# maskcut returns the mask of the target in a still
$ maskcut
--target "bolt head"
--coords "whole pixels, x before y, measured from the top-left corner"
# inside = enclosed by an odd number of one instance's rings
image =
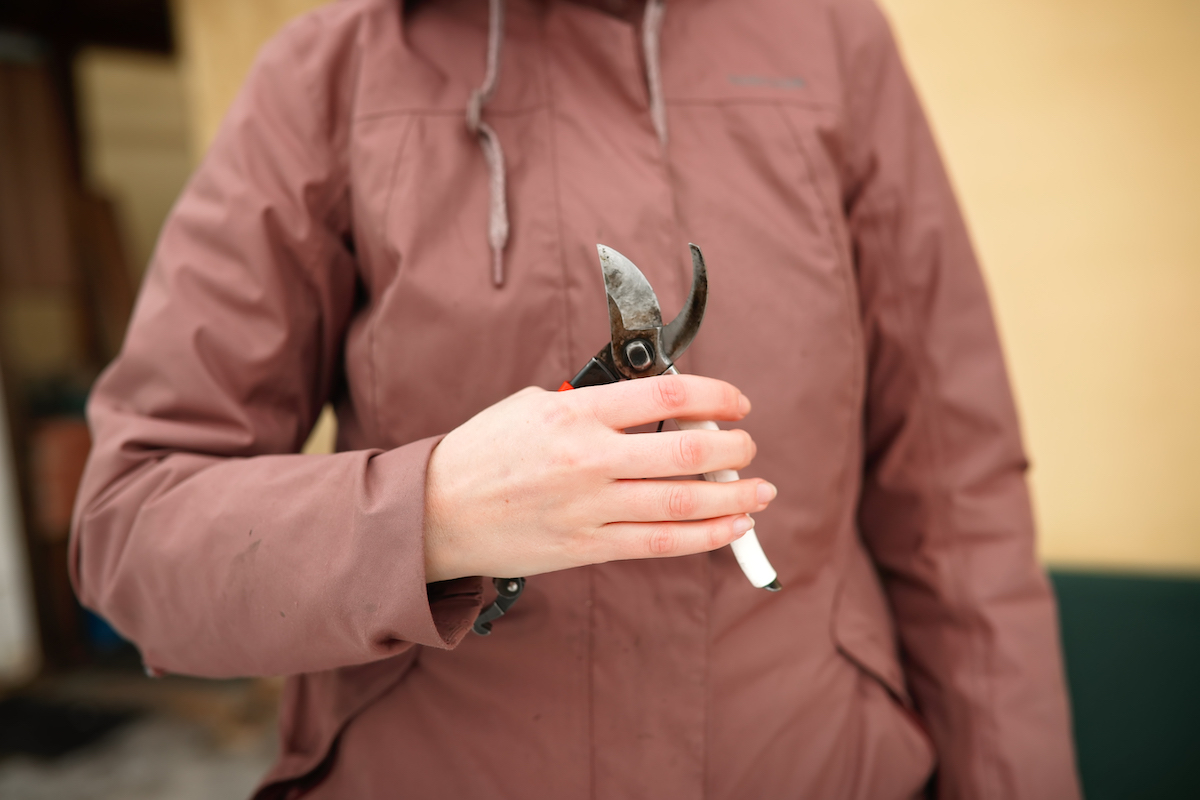
[[[653,349],[649,343],[642,339],[636,339],[627,343],[624,349],[625,358],[630,367],[638,372],[648,369],[654,362],[654,354]]]

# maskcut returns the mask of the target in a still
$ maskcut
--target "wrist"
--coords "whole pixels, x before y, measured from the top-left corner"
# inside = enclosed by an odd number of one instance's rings
[[[442,484],[437,475],[437,447],[432,451],[426,474],[424,505],[423,543],[425,567],[425,576],[427,584],[468,576],[452,562],[457,548],[450,546],[450,528],[446,515],[447,505],[441,497],[440,489]]]

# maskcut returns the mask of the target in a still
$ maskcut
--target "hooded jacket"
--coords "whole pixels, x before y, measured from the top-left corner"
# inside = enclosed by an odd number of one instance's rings
[[[884,18],[870,0],[669,0],[649,43],[637,21],[571,2],[512,0],[491,51],[483,0],[343,0],[293,22],[265,48],[221,132],[166,223],[121,354],[97,384],[88,407],[95,443],[77,505],[70,566],[80,597],[138,645],[149,669],[208,677],[285,674],[280,755],[259,797],[903,798],[934,790],[940,798],[1066,799],[1077,796],[1053,600],[1035,557],[1024,451],[985,288],[937,150]],[[422,569],[425,463],[439,436],[526,384],[556,388],[608,339],[607,306],[594,244],[611,244],[642,267],[670,317],[691,283],[686,242],[700,243],[708,260],[710,297],[703,329],[679,367],[733,382],[755,402],[744,424],[759,446],[750,470],[781,490],[756,527],[785,588],[771,595],[748,585],[728,549],[685,558],[612,563],[538,576],[487,639],[466,633],[492,588],[478,577],[427,585]],[[336,455],[296,454],[326,401],[339,417]],[[463,113],[490,65],[499,71],[469,127]]]

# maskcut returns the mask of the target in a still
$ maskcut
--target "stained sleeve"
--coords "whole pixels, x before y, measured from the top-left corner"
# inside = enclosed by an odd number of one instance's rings
[[[436,439],[417,441],[395,449],[305,455],[297,453],[338,378],[343,340],[355,303],[357,272],[352,251],[345,157],[354,48],[353,38],[326,35],[318,16],[295,22],[265,48],[210,150],[164,226],[121,353],[96,383],[87,408],[94,444],[76,505],[69,565],[78,596],[138,646],[149,669],[206,676],[262,675],[317,671],[385,658],[415,644],[452,648],[468,630],[481,601],[478,578],[425,585],[423,514],[426,464]]]
[[[846,24],[845,57],[847,125],[845,203],[855,255],[868,360],[865,418],[865,472],[859,512],[860,530],[883,580],[897,625],[906,675],[918,710],[928,727],[938,753],[937,797],[951,799],[1063,800],[1079,797],[1054,599],[1035,553],[1035,533],[1026,481],[1027,459],[986,288],[938,150],[884,18],[872,4],[856,3]]]

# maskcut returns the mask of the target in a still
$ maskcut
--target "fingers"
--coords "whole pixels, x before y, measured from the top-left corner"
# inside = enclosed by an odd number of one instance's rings
[[[571,401],[582,403],[605,425],[617,430],[673,418],[727,420],[739,420],[750,411],[750,402],[737,388],[726,382],[694,375],[663,375],[655,377],[580,389],[569,393]]]
[[[645,522],[611,523],[601,528],[595,540],[603,552],[595,554],[605,560],[619,560],[674,557],[710,551],[723,547],[738,539],[753,527],[753,520],[743,514],[699,521],[649,523]]]
[[[614,436],[605,464],[610,479],[671,477],[693,475],[725,469],[739,470],[748,466],[756,454],[756,446],[749,434],[742,430],[722,431],[697,430],[693,431],[673,431],[651,434]]]
[[[615,482],[598,498],[612,514],[611,519],[630,522],[648,522],[702,520],[756,512],[764,510],[777,494],[774,486],[762,479],[749,479],[726,483],[715,483],[704,481],[663,481],[631,480]]]

